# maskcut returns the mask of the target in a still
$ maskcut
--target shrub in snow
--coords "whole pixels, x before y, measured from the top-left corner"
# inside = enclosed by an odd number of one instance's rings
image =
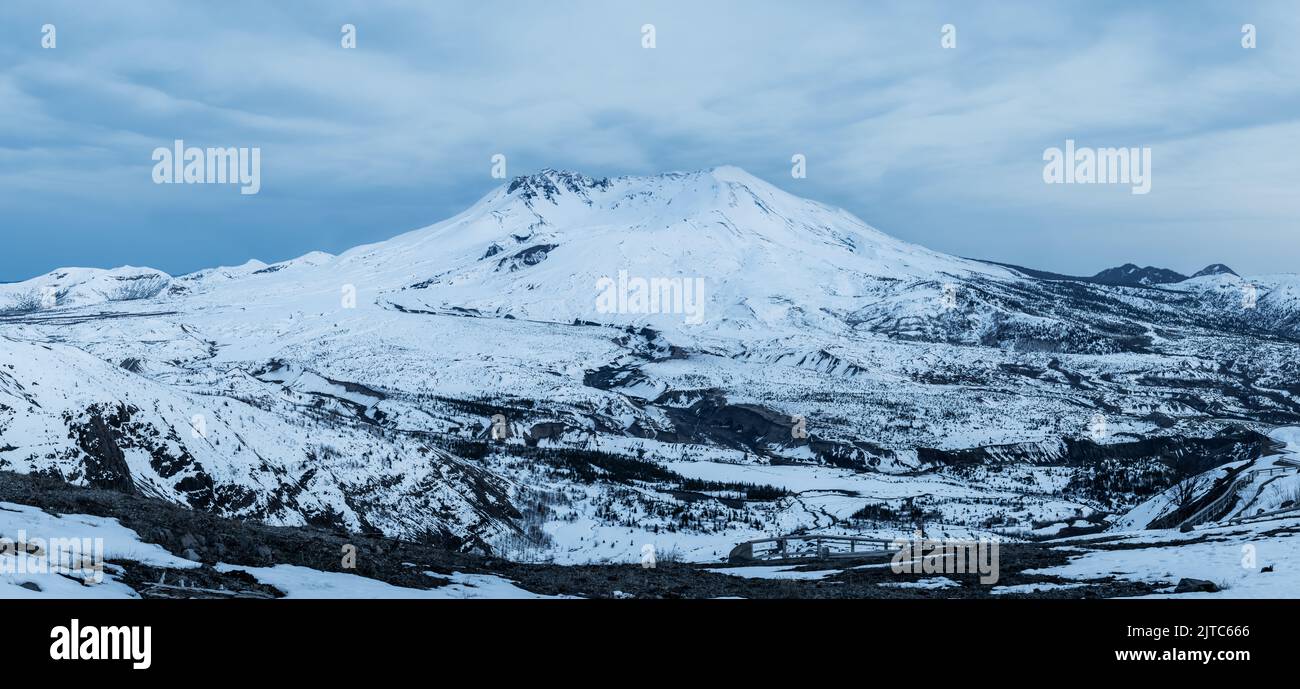
[[[14,315],[31,313],[39,311],[44,307],[42,295],[38,290],[33,289],[26,292],[13,296],[9,304],[0,309],[0,314]]]
[[[120,283],[107,297],[109,301],[129,301],[153,298],[163,291],[167,286],[169,280],[157,275],[147,275],[143,276],[135,276],[121,279]]]

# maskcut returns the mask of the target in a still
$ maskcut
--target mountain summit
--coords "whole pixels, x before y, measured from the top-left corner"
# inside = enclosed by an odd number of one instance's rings
[[[1195,273],[1191,277],[1195,278],[1200,277],[1216,275],[1238,275],[1231,268],[1221,263],[1216,263],[1210,265]]]
[[[1168,269],[1149,266],[1142,268],[1130,262],[1121,266],[1104,270],[1093,276],[1092,281],[1101,284],[1124,286],[1147,286],[1180,282],[1189,278],[1184,275]]]
[[[1143,268],[1131,263],[1101,271],[1088,280],[1100,284],[1120,286],[1148,286],[1178,283],[1193,278],[1216,275],[1237,275],[1232,269],[1221,263],[1211,264],[1189,277],[1168,269],[1149,266]]]
[[[625,274],[627,281],[701,280],[711,327],[725,330],[752,329],[754,325],[843,328],[843,323],[824,322],[828,311],[852,311],[870,298],[883,281],[941,281],[972,274],[1008,275],[1002,268],[941,254],[885,235],[848,212],[795,196],[736,167],[725,166],[699,171],[605,178],[549,169],[510,180],[452,219],[386,241],[345,252],[330,266],[331,280],[346,274],[353,283],[383,287],[388,302],[418,310],[466,309],[476,313],[559,322],[582,320],[672,328],[683,326],[682,314],[621,309],[613,313],[599,311],[595,299],[602,282]]]

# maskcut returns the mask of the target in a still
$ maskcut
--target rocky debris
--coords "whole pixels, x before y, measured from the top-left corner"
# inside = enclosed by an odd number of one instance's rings
[[[159,568],[132,562],[114,563],[122,568],[121,580],[145,598],[179,599],[282,598],[283,593],[271,586],[259,583],[251,574],[241,570],[220,572],[209,566],[182,570]]]
[[[216,571],[214,563],[261,568],[285,563],[324,571],[349,573],[409,588],[430,589],[446,584],[449,580],[424,574],[460,572],[498,575],[538,594],[606,598],[914,598],[918,597],[973,598],[995,597],[991,586],[978,584],[978,574],[948,575],[962,584],[937,593],[923,588],[902,588],[892,585],[928,578],[926,574],[896,574],[888,567],[848,568],[819,579],[795,580],[732,576],[718,571],[727,565],[660,562],[651,570],[638,565],[582,565],[526,564],[456,552],[434,545],[338,531],[315,526],[273,527],[256,522],[218,517],[157,499],[68,484],[49,477],[0,472],[0,501],[39,505],[50,512],[111,517],[140,534],[141,540],[204,562],[201,567],[181,569],[160,568],[131,561],[114,561],[115,577],[146,598],[275,598],[284,594],[242,570]],[[1041,544],[1002,544],[999,586],[1060,583],[1065,580],[1023,572],[1068,563],[1069,554]],[[1158,591],[1154,584],[1116,580],[1111,578],[1068,589],[1008,594],[997,596],[1093,598],[1142,595]],[[344,545],[356,548],[355,568],[344,568]],[[790,569],[813,571],[829,568],[825,563],[812,563]],[[867,556],[870,563],[882,563],[881,553]],[[835,570],[859,563],[836,562]]]
[[[1213,582],[1205,580],[1190,578],[1181,578],[1175,590],[1175,593],[1184,593],[1205,592],[1214,593],[1220,590],[1218,586]]]

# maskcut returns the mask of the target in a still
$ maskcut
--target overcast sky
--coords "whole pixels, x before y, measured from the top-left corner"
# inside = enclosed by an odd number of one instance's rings
[[[1300,267],[1300,19],[1295,2],[841,2],[653,0],[523,2],[279,1],[176,2],[3,0],[0,12],[0,281],[24,279],[61,266],[146,265],[177,273],[257,258],[271,263],[317,249],[334,252],[442,220],[502,183],[490,177],[492,154],[506,154],[511,177],[549,166],[602,176],[737,165],[789,191],[848,209],[884,232],[949,253],[1083,275],[1129,261],[1188,272],[1221,261],[1243,273],[1296,272]],[[262,185],[256,196],[223,185],[154,185],[152,151],[179,138],[193,145],[262,148]],[[1045,185],[1043,151],[1070,138],[1091,147],[1151,147],[1152,192],[1140,196],[1118,185]],[[340,47],[340,26],[357,26],[357,49]],[[791,178],[790,157],[807,155],[807,178]],[[1241,47],[1244,23],[1258,27],[1258,48]],[[942,25],[956,25],[957,48],[940,47]],[[56,25],[57,48],[41,48],[43,24]],[[643,49],[641,26],[655,25],[656,48]]]

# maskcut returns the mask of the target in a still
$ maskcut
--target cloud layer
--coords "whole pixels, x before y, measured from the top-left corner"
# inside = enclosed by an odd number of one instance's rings
[[[449,217],[501,182],[489,177],[491,155],[505,153],[512,176],[548,166],[611,176],[736,164],[799,195],[845,207],[886,232],[948,252],[1079,274],[1130,261],[1189,271],[1220,260],[1246,273],[1296,271],[1300,254],[1300,45],[1300,18],[1290,3],[1165,3],[1159,8],[1122,3],[586,2],[359,2],[89,3],[57,0],[0,7],[0,199],[6,250],[0,253],[0,280],[22,279],[63,265],[145,264],[176,273],[254,258],[281,260],[315,249],[336,251]],[[229,186],[153,185],[151,151],[178,138],[200,146],[259,146],[263,151],[262,193],[245,197]],[[1041,153],[1070,137],[1087,146],[1151,146],[1154,164],[1152,193],[1134,197],[1125,186],[1044,185]],[[791,179],[790,156],[807,155],[808,178]],[[357,49],[340,48],[340,25],[357,26]],[[940,26],[957,26],[957,49],[940,48]],[[1258,49],[1241,48],[1243,23],[1258,27]],[[41,49],[41,25],[57,26],[57,49]],[[641,48],[641,25],[655,24],[657,48]]]

